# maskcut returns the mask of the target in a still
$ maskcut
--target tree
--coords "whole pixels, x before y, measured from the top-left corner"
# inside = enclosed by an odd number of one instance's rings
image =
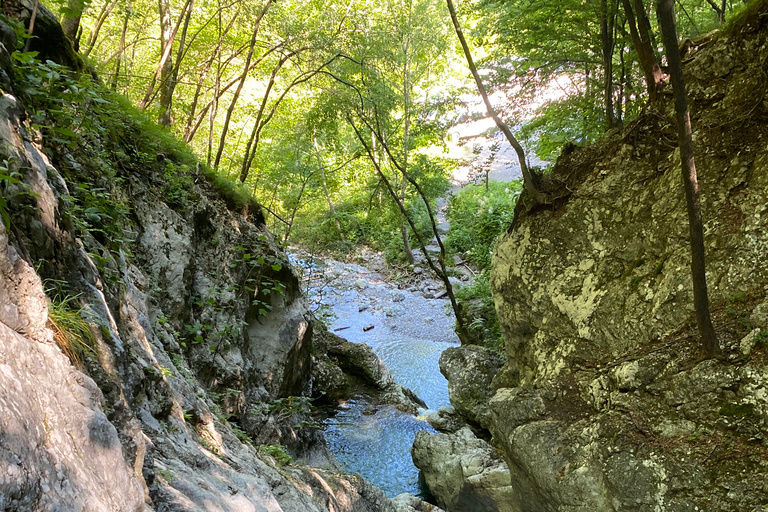
[[[646,82],[648,96],[651,102],[657,101],[659,97],[658,93],[663,77],[660,65],[654,50],[651,26],[642,0],[622,0],[624,10],[634,47],[637,52],[639,60]]]
[[[524,150],[519,142],[514,136],[509,128],[499,116],[490,101],[479,74],[472,58],[470,50],[462,32],[452,0],[447,0],[448,9],[457,35],[460,41],[466,60],[476,84],[479,93],[482,97],[489,116],[491,116],[497,126],[504,134],[510,144],[516,152],[521,169],[523,177],[524,188],[533,201],[537,203],[542,203],[546,201],[545,195],[541,193],[527,164]]]
[[[682,176],[686,195],[686,201],[689,224],[691,251],[691,268],[693,284],[694,302],[698,329],[706,352],[710,357],[722,356],[716,333],[711,323],[705,268],[705,252],[702,220],[697,175],[695,165],[690,114],[687,102],[681,57],[679,51],[675,21],[674,0],[658,0],[657,11],[661,27],[673,91],[678,132],[678,142],[680,147]]]

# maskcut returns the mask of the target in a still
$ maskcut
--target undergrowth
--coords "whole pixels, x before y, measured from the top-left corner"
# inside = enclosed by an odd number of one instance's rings
[[[82,309],[77,306],[77,295],[64,295],[56,292],[49,301],[48,323],[54,334],[55,341],[64,354],[69,358],[73,365],[81,369],[83,368],[83,361],[87,357],[96,355],[97,340],[91,331],[89,325],[81,315]]]

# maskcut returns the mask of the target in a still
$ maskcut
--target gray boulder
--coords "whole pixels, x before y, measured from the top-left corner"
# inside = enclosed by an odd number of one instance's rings
[[[492,388],[491,384],[495,375],[503,366],[505,361],[503,357],[497,353],[483,347],[469,345],[458,347],[452,347],[445,350],[439,359],[440,371],[449,381],[449,396],[451,403],[457,411],[468,419],[478,424],[482,427],[488,429],[490,424],[490,412],[488,408],[488,401],[492,395]]]
[[[489,444],[475,436],[469,428],[463,428],[454,434],[431,434],[423,430],[417,433],[412,450],[413,462],[421,471],[427,486],[441,507],[452,512],[519,512],[518,500],[511,485],[509,468]]]
[[[325,329],[318,329],[314,336],[313,341],[316,353],[314,357],[313,373],[316,386],[315,392],[325,393],[330,399],[362,392],[369,396],[374,403],[392,405],[402,411],[411,414],[416,414],[419,408],[426,408],[426,404],[409,389],[396,382],[380,358],[375,354],[370,346],[364,343],[353,343]]]
[[[398,512],[446,512],[434,505],[424,501],[414,495],[406,493],[402,493],[394,498],[392,501],[397,511]]]

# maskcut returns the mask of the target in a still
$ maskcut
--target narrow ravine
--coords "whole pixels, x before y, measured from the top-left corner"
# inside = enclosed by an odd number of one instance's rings
[[[447,299],[426,298],[439,294],[441,287],[437,282],[427,278],[412,283],[408,286],[387,281],[381,274],[364,266],[330,260],[310,263],[306,258],[298,258],[297,263],[305,269],[305,282],[309,283],[308,296],[317,304],[321,304],[320,315],[327,314],[327,322],[330,330],[352,342],[369,344],[386,365],[398,383],[411,389],[432,409],[449,405],[447,382],[439,370],[438,361],[443,349],[460,344],[454,330],[454,318]],[[423,496],[418,477],[418,470],[413,464],[410,453],[412,443],[417,431],[424,429],[433,430],[427,422],[389,406],[372,406],[362,397],[356,397],[341,405],[339,412],[325,422],[325,433],[331,450],[347,472],[359,474],[384,490],[389,497],[405,492]],[[370,255],[367,260],[372,268],[381,268],[383,263],[378,255]]]

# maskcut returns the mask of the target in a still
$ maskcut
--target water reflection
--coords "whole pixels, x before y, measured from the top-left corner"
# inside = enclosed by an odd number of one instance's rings
[[[423,494],[419,484],[418,469],[413,465],[410,455],[410,448],[417,432],[423,429],[435,432],[427,423],[409,415],[404,414],[389,406],[381,406],[374,409],[362,399],[358,398],[347,403],[336,416],[326,421],[326,436],[331,450],[345,469],[361,475],[379,487],[390,497],[406,492],[418,495]]]

